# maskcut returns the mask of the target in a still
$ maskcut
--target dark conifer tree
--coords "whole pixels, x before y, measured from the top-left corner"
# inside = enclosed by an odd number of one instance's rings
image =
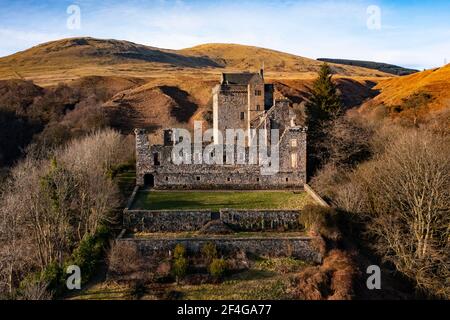
[[[337,115],[342,111],[342,103],[341,98],[336,87],[332,81],[332,71],[328,64],[324,63],[321,67],[318,77],[313,84],[312,95],[308,107],[311,116],[317,120],[325,120]]]
[[[308,176],[311,177],[327,160],[329,151],[323,148],[323,141],[327,138],[325,132],[325,128],[330,121],[341,113],[343,105],[340,96],[336,87],[332,81],[332,71],[328,64],[324,63],[321,67],[319,74],[313,85],[310,101],[307,105],[308,121],[308,143],[307,147],[308,159]]]

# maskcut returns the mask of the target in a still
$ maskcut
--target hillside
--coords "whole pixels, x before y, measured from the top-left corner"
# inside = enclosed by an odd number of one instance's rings
[[[412,74],[420,71],[417,70],[405,68],[398,66],[384,63],[369,61],[351,60],[341,59],[319,58],[318,61],[338,64],[350,66],[356,66],[376,70],[394,75],[402,76]]]
[[[408,124],[420,122],[431,122],[436,129],[450,132],[450,64],[438,69],[428,70],[410,75],[396,78],[382,80],[373,88],[380,93],[377,96],[363,104],[359,111],[378,117],[382,114],[389,114],[395,119],[404,123]]]
[[[181,50],[170,50],[136,44],[128,41],[112,40],[105,40],[90,38],[71,38],[45,43],[15,54],[0,59],[0,79],[23,79],[32,80],[37,84],[46,86],[91,75],[106,76],[153,77],[174,77],[180,74],[186,74],[201,77],[214,77],[225,70],[259,70],[264,61],[266,73],[269,77],[284,78],[313,77],[322,63],[315,60],[267,49],[248,46],[228,44],[208,44]],[[369,77],[384,77],[390,75],[378,71],[353,66],[331,65],[335,73],[342,76]]]
[[[258,70],[264,62],[265,71],[278,73],[309,73],[315,74],[319,69],[322,63],[315,60],[273,50],[251,46],[235,44],[205,44],[190,48],[181,50],[178,52],[191,56],[201,56],[210,59],[223,66],[230,69],[241,70]],[[370,77],[387,76],[387,74],[380,72],[357,67],[332,64],[333,71],[337,74],[345,76],[365,76]]]
[[[430,104],[435,108],[440,108],[445,106],[449,106],[450,100],[450,64],[441,68],[425,71],[407,76],[389,79],[380,81],[374,89],[380,90],[380,94],[373,100],[378,103],[382,103],[388,105],[394,105],[401,104],[402,100],[417,92],[426,92],[431,94],[434,98],[434,101]]]

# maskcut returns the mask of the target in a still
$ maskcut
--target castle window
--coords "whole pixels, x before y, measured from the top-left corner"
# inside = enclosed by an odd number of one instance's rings
[[[200,181],[201,177],[200,179],[200,176],[197,176],[196,179],[198,181]]]
[[[165,177],[165,180],[168,181],[169,181],[169,177]]]
[[[289,180],[290,179],[286,178],[286,182],[289,182]]]
[[[255,90],[255,96],[261,96],[262,94],[261,90]]]
[[[155,166],[159,166],[160,164],[159,157],[159,153],[154,153],[153,156],[154,164]]]
[[[257,178],[256,181],[259,182],[260,182],[260,178]]]
[[[297,168],[297,155],[296,153],[292,153],[291,156],[291,167],[293,168]]]
[[[278,129],[279,127],[276,121],[272,119],[270,119],[270,128],[273,129]]]
[[[291,147],[297,147],[297,140],[295,139],[291,139],[290,141]]]
[[[227,181],[230,182],[231,180],[231,178],[227,178]]]
[[[259,111],[260,111],[260,107],[259,103],[256,107],[256,110]]]
[[[245,119],[245,114],[246,113],[242,112],[240,114],[240,119],[243,120]]]

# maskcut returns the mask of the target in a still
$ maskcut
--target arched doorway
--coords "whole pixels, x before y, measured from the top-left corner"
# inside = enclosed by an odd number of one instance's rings
[[[145,174],[144,177],[144,184],[145,188],[153,188],[154,186],[154,175],[152,174]]]

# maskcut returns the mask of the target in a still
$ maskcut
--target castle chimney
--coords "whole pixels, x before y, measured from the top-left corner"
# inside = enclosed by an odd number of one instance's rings
[[[263,61],[262,66],[260,70],[260,75],[263,80],[264,78],[264,63]]]

